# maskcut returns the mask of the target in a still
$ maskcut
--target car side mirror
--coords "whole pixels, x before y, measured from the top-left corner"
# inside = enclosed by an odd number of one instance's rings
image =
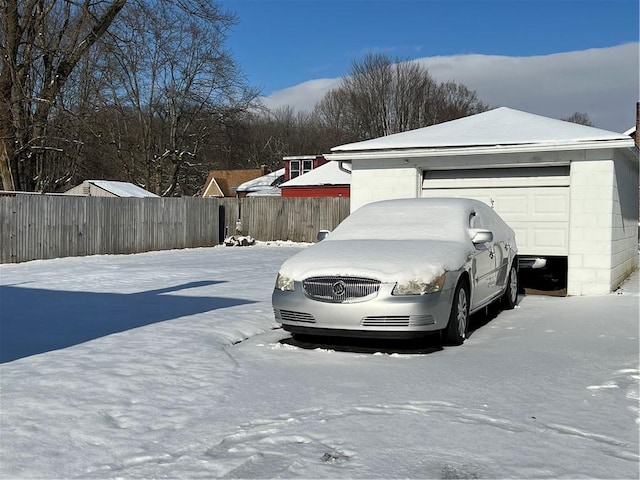
[[[493,241],[493,234],[491,230],[481,229],[472,229],[471,232],[471,239],[474,244],[481,244],[491,242]]]
[[[316,238],[318,242],[323,240],[324,239],[329,235],[330,231],[328,230],[321,230],[319,231],[318,232]]]

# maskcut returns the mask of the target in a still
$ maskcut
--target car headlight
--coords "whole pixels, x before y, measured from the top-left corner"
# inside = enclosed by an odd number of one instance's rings
[[[294,280],[280,273],[278,273],[275,286],[276,290],[287,291],[294,291]]]
[[[392,292],[392,295],[422,295],[441,291],[445,282],[445,275],[443,274],[431,282],[423,282],[416,279],[403,283],[397,283]]]

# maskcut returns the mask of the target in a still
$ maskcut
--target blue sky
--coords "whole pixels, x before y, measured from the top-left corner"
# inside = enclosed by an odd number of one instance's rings
[[[403,59],[416,59],[432,57],[454,57],[473,54],[506,57],[530,57],[611,47],[639,42],[639,0],[307,0],[222,0],[222,6],[238,15],[239,23],[230,31],[227,46],[252,85],[260,88],[264,96],[313,80],[338,78],[348,74],[352,61],[360,61],[367,52],[380,52]],[[577,107],[574,111],[586,111]]]

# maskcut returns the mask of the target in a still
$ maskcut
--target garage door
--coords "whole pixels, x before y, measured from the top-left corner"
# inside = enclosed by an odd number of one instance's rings
[[[505,221],[515,230],[520,254],[546,256],[555,255],[568,256],[569,206],[569,166],[548,167],[444,170],[425,170],[423,176],[422,197],[438,197],[442,196],[474,198],[493,206]]]

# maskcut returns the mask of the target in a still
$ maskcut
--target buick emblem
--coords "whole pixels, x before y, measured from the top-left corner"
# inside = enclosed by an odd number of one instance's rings
[[[332,290],[335,296],[339,297],[344,295],[346,291],[346,285],[344,281],[340,280],[339,280],[332,285]]]

